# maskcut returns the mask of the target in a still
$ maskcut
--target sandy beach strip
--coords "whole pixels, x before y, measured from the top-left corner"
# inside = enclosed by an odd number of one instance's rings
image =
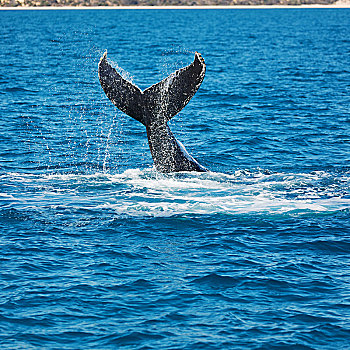
[[[192,9],[190,10],[215,9],[319,9],[350,8],[350,0],[340,0],[333,4],[327,5],[322,4],[302,5],[261,5],[253,6],[255,5],[242,6],[238,5],[230,6],[223,6],[219,5],[213,6],[195,6],[197,5],[189,6],[48,6],[28,7],[24,6],[18,7],[0,7],[0,11],[3,10],[100,10],[155,10],[184,10]]]

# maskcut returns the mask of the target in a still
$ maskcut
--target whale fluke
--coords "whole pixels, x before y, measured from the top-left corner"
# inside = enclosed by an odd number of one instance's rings
[[[194,95],[200,86],[204,78],[206,66],[203,57],[196,51],[193,63],[176,71],[160,82],[142,91],[135,85],[125,79],[111,66],[107,60],[107,52],[105,52],[101,58],[98,67],[99,80],[104,91],[113,104],[122,111],[146,126],[149,145],[156,168],[162,172],[193,171],[208,171],[196,161],[196,160],[187,153],[183,145],[175,139],[167,123],[174,116],[183,109]]]
[[[176,71],[160,82],[151,86],[144,91],[144,95],[147,101],[150,112],[152,113],[154,118],[157,118],[157,107],[161,102],[163,114],[167,122],[168,121],[183,109],[198,90],[204,78],[206,67],[203,59],[200,54],[196,52],[194,61],[189,65]]]
[[[118,109],[137,120],[146,126],[143,116],[143,100],[142,91],[136,86],[122,77],[107,61],[107,50],[100,60],[98,67],[99,80],[103,89],[107,96]]]

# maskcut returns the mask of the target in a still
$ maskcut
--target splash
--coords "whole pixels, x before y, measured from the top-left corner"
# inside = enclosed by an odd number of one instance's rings
[[[165,217],[190,214],[199,215],[225,214],[230,215],[253,214],[290,214],[332,212],[350,209],[350,173],[335,174],[323,172],[293,174],[281,173],[270,174],[260,171],[237,171],[231,175],[216,173],[181,173],[169,175],[160,174],[152,169],[143,170],[135,169],[118,174],[97,173],[89,175],[58,174],[42,175],[11,173],[0,176],[0,182],[6,184],[7,191],[0,194],[2,207],[29,208],[65,207],[75,210],[86,209],[100,211],[106,210],[119,216],[154,217]]]

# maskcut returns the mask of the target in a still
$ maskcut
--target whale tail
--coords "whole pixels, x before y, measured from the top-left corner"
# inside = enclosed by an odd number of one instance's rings
[[[155,84],[143,91],[135,85],[125,79],[111,66],[107,60],[107,53],[106,51],[100,60],[98,67],[99,79],[104,91],[113,104],[123,112],[147,126],[165,123],[182,110],[194,95],[203,81],[206,67],[204,60],[200,54],[196,52],[194,60],[191,64],[178,70],[160,82]]]

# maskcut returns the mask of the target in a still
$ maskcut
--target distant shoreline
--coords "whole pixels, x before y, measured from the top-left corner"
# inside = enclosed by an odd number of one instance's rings
[[[130,6],[41,6],[31,7],[27,6],[9,7],[0,7],[0,11],[3,10],[96,10],[101,9],[106,10],[149,10],[153,9],[155,10],[198,9],[319,9],[350,8],[350,1],[339,1],[335,3],[327,5],[322,4],[300,5],[235,5],[231,6],[221,5],[210,5],[204,6],[200,5],[184,6],[178,5],[180,6],[163,5],[165,6]]]

